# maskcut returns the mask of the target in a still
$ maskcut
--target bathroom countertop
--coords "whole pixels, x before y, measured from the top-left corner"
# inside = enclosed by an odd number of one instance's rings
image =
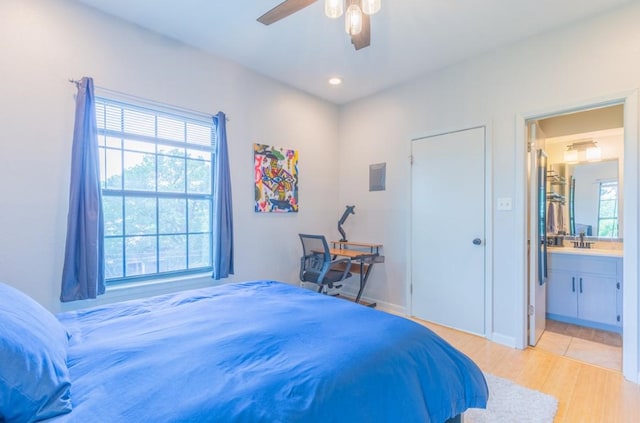
[[[609,249],[587,248],[561,247],[548,247],[548,252],[551,253],[562,254],[585,255],[597,256],[614,257],[623,257],[623,251],[619,249]]]

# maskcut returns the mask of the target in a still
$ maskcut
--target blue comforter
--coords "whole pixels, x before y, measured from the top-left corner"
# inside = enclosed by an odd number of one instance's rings
[[[189,291],[58,314],[58,318],[72,335],[68,351],[73,411],[52,420],[56,422],[357,422],[442,422],[470,407],[485,407],[488,393],[483,374],[472,361],[428,329],[409,320],[342,300],[273,281],[255,281]]]

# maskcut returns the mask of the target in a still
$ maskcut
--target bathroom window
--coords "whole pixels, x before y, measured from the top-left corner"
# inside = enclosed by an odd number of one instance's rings
[[[618,237],[618,181],[609,181],[607,182],[600,182],[599,187],[598,228],[597,233],[599,237]]]

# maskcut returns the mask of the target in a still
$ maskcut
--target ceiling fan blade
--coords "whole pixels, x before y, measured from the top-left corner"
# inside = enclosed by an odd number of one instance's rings
[[[258,18],[257,21],[262,23],[265,25],[269,25],[282,19],[312,4],[318,0],[285,0]]]
[[[370,45],[371,31],[370,16],[363,13],[362,16],[363,17],[362,24],[362,29],[360,33],[355,35],[351,35],[351,41],[354,46],[355,50],[361,49]]]

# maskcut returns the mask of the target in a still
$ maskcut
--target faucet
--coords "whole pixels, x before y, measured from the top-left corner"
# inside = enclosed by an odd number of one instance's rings
[[[585,241],[585,234],[582,230],[579,234],[579,240],[581,241],[574,240],[574,248],[590,248],[593,243],[592,241]]]

